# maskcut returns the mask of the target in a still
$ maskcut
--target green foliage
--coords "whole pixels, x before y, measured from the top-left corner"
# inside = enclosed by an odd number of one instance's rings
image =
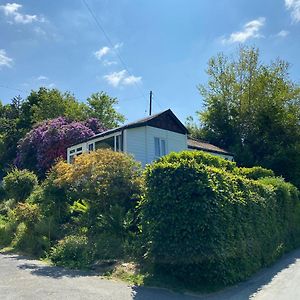
[[[105,92],[101,92],[99,93],[94,93],[87,99],[88,107],[87,109],[89,117],[93,117],[99,119],[106,128],[112,128],[116,127],[120,125],[120,123],[124,123],[125,119],[124,115],[117,112],[114,106],[118,104],[118,99],[109,97]]]
[[[16,200],[17,201],[24,201],[30,194],[36,186],[38,183],[37,177],[34,173],[27,170],[22,170],[14,169],[11,171],[4,177],[3,182],[3,187],[6,193],[8,198],[12,198]]]
[[[41,215],[39,207],[35,204],[25,203],[18,203],[17,205],[12,212],[14,215],[15,220],[19,223],[24,223],[28,228],[32,228],[41,218]]]
[[[7,170],[9,170],[14,163],[16,158],[18,142],[35,126],[42,121],[60,117],[64,117],[69,120],[74,121],[85,121],[91,118],[103,118],[103,122],[108,127],[114,127],[125,120],[124,116],[116,111],[115,106],[118,102],[116,98],[112,98],[103,92],[92,94],[87,103],[78,101],[70,92],[62,92],[57,89],[49,89],[42,87],[35,91],[31,91],[27,98],[23,99],[19,96],[13,98],[9,104],[3,105],[0,100],[0,180],[4,176]]]
[[[24,252],[38,257],[45,256],[45,252],[49,249],[49,243],[50,243],[47,236],[43,236],[36,234],[36,232],[28,227],[24,222],[18,224],[16,229],[12,240],[10,245],[15,249],[20,250]]]
[[[198,162],[194,159],[185,160],[186,152],[175,159],[174,155],[167,156],[147,168],[146,173],[146,196],[140,205],[144,245],[148,259],[154,263],[156,269],[169,274],[191,285],[206,284],[226,285],[246,278],[263,266],[270,264],[285,251],[300,245],[300,222],[299,213],[300,205],[297,188],[281,180],[265,178],[258,181],[235,175],[224,169],[214,167]]]
[[[247,178],[256,180],[260,178],[269,177],[274,177],[275,175],[273,171],[272,170],[263,168],[259,166],[254,166],[256,167],[248,168],[243,167],[237,168],[235,168],[234,171],[235,174],[247,177]]]
[[[207,84],[199,86],[200,93],[204,100],[204,110],[198,113],[201,124],[198,131],[196,130],[202,138],[231,151],[235,155],[235,159],[239,165],[248,166],[259,165],[266,168],[274,170],[277,176],[282,176],[293,183],[300,187],[300,89],[299,85],[291,81],[289,74],[289,64],[281,60],[277,60],[269,64],[262,64],[258,49],[253,48],[241,47],[236,57],[220,54],[210,59],[207,67],[208,80]]]
[[[51,261],[57,265],[59,265],[74,268],[84,268],[88,267],[92,263],[94,254],[93,255],[93,250],[89,244],[86,236],[80,235],[70,235],[61,240],[51,249],[49,258],[50,257]]]
[[[229,171],[234,170],[236,166],[235,162],[232,162],[224,159],[215,155],[210,154],[202,151],[183,151],[179,153],[177,152],[173,152],[166,156],[161,157],[158,161],[164,163],[162,162],[177,163],[184,163],[193,161],[194,162],[199,164],[202,163],[206,165],[224,169]]]
[[[0,247],[10,245],[13,239],[15,231],[16,231],[17,225],[15,222],[10,222],[8,218],[9,217],[4,216],[0,214]]]
[[[86,223],[85,225],[93,230],[115,230],[120,234],[120,225],[122,228],[127,212],[133,209],[141,192],[142,186],[141,166],[132,157],[122,153],[114,152],[110,150],[100,150],[79,156],[72,165],[62,161],[55,166],[52,171],[56,178],[54,182],[59,188],[65,188],[68,198],[76,200],[83,200],[87,208],[83,217]]]

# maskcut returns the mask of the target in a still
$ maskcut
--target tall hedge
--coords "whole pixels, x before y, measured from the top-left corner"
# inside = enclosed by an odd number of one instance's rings
[[[271,263],[286,250],[296,247],[300,242],[300,205],[297,188],[279,179],[267,180],[263,182],[249,179],[231,173],[222,168],[218,168],[206,165],[199,161],[198,153],[190,154],[184,152],[180,154],[167,156],[147,168],[146,173],[146,196],[140,207],[143,229],[143,236],[148,257],[160,271],[165,271],[190,284],[211,283],[222,285],[232,283],[244,279],[260,268]]]

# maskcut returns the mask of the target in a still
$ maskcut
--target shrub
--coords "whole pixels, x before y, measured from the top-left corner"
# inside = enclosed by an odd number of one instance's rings
[[[3,180],[3,187],[5,191],[8,198],[12,198],[16,200],[17,201],[24,201],[30,194],[38,183],[37,176],[33,173],[27,170],[24,170],[14,169],[6,175]]]
[[[10,245],[14,248],[18,250],[20,250],[29,254],[40,257],[45,255],[45,253],[49,248],[49,241],[47,236],[45,236],[37,235],[33,228],[29,228],[24,222],[20,222],[17,226],[12,240]]]
[[[40,210],[37,204],[23,203],[18,203],[12,213],[13,213],[16,221],[20,223],[25,223],[30,229],[34,227],[34,226],[41,218]]]
[[[247,177],[247,178],[256,180],[260,178],[269,177],[274,177],[275,175],[273,171],[272,170],[263,168],[259,166],[254,166],[256,167],[248,168],[243,167],[237,168],[235,168],[234,171],[235,174]]]
[[[6,196],[5,195],[5,191],[3,187],[3,183],[1,181],[0,184],[0,202],[4,200]]]
[[[95,119],[89,120],[86,122],[73,122],[62,117],[45,121],[39,124],[29,132],[26,135],[19,143],[18,150],[18,154],[15,163],[17,167],[29,169],[35,171],[40,177],[44,178],[45,174],[58,159],[62,158],[66,159],[66,150],[70,145],[75,144],[104,130],[106,130],[99,121]]]
[[[0,215],[0,246],[6,246],[10,245],[10,244],[13,239],[15,231],[17,227],[17,224],[13,222],[9,222],[9,219],[6,217]]]
[[[89,245],[87,237],[80,235],[70,235],[61,240],[51,249],[50,254],[50,258],[54,264],[74,268],[84,268],[90,266],[93,260],[93,250]]]
[[[171,162],[177,163],[181,162],[182,163],[187,163],[192,161],[199,164],[201,163],[210,166],[220,168],[227,170],[232,170],[236,167],[236,163],[224,159],[215,155],[210,154],[202,151],[184,151],[180,152],[173,152],[166,156],[161,157],[158,161],[163,163],[164,162],[173,163]]]
[[[146,173],[146,196],[140,205],[142,225],[142,233],[147,256],[158,270],[166,272],[191,285],[202,284],[210,284],[223,285],[235,282],[246,278],[261,267],[269,264],[285,251],[299,244],[300,225],[298,192],[293,186],[282,181],[264,183],[235,175],[222,169],[205,165],[190,157],[198,154],[191,154],[186,160],[186,153],[167,156],[147,168]]]
[[[142,185],[142,170],[140,164],[135,161],[132,157],[125,154],[108,150],[99,150],[88,154],[84,154],[76,158],[75,162],[71,165],[61,161],[54,167],[52,172],[56,174],[56,178],[54,182],[57,186],[62,188],[67,186],[68,197],[75,200],[84,200],[87,205],[85,221],[85,225],[96,230],[115,230],[118,234],[122,234],[120,227],[123,222],[128,211],[133,210],[141,193]],[[117,226],[110,226],[114,224]]]

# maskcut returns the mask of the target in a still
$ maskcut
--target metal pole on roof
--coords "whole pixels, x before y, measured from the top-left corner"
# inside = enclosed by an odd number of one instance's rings
[[[152,91],[150,91],[150,103],[149,114],[151,117],[152,113]]]

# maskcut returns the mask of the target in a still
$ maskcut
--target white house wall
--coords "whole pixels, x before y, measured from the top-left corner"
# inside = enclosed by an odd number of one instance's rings
[[[143,166],[147,163],[147,158],[146,137],[146,126],[142,127],[140,127],[128,129],[124,130],[124,152],[133,155],[136,160],[141,162]]]
[[[187,149],[187,137],[186,135],[162,129],[149,126],[127,129],[125,135],[126,136],[125,140],[126,146],[124,144],[124,149],[126,149],[126,153],[132,153],[136,160],[141,161],[143,165],[150,163],[156,159],[155,154],[155,150],[154,139],[155,137],[163,139],[166,141],[166,153],[183,151]]]

